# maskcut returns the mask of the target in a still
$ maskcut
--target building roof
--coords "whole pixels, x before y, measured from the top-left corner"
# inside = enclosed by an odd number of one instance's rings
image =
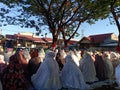
[[[9,41],[10,38],[10,40],[14,40],[18,39],[25,40],[32,41],[40,43],[52,43],[52,40],[54,39],[46,37],[42,38],[35,36],[31,35],[27,35],[21,34],[17,33],[19,34],[9,35],[7,33],[6,37]],[[72,44],[74,44],[78,41],[74,40],[70,40],[68,43],[71,45]]]
[[[104,42],[104,40],[110,37],[112,37],[110,36],[114,33],[108,33],[104,34],[100,34],[96,35],[91,35],[87,37],[83,37],[79,42],[82,42],[86,40],[86,42],[93,43],[99,43]]]
[[[87,38],[90,38],[91,42],[97,43],[102,42],[107,38],[111,36],[113,33],[109,33],[105,34],[93,35],[92,35]]]
[[[25,40],[32,41],[40,43],[45,43],[45,41],[44,41],[40,38],[39,37],[35,37],[27,35],[13,34],[15,35],[6,35],[6,38],[9,39],[15,39],[13,40],[17,39],[21,39]]]

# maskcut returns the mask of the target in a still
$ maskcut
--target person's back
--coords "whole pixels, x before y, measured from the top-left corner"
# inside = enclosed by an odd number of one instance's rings
[[[37,72],[38,69],[41,63],[40,57],[36,57],[31,59],[30,59],[28,63],[28,70],[30,77]]]
[[[47,51],[46,54],[45,59],[38,69],[36,73],[32,75],[31,80],[33,84],[33,86],[34,86],[36,90],[57,90],[61,88],[61,85],[59,75],[59,68],[57,63],[55,59],[54,61],[55,53],[52,51]]]
[[[105,64],[101,55],[97,54],[96,53],[95,59],[95,63],[94,61],[95,64],[96,74],[97,78],[101,81],[102,80],[108,79],[107,78],[105,70]]]
[[[29,83],[27,79],[27,62],[25,58],[23,56],[22,51],[18,51],[20,52],[17,52],[13,55],[10,57],[9,65],[7,67],[4,71],[2,79],[3,89],[4,90],[26,90],[28,89],[30,84]]]
[[[2,90],[2,85],[1,81],[3,72],[4,70],[7,66],[7,65],[4,60],[4,56],[2,52],[0,52],[0,90]]]
[[[97,78],[96,76],[96,72],[94,62],[91,57],[89,53],[88,52],[84,52],[83,57],[80,61],[80,66],[79,67],[81,71],[83,74],[85,82],[90,83],[92,83],[99,80]]]
[[[85,83],[82,73],[77,65],[74,61],[73,58],[76,56],[74,55],[75,56],[71,55],[67,55],[66,58],[66,62],[61,72],[61,79],[63,88],[67,88],[69,90],[74,90],[72,89],[77,90],[87,90],[91,88]]]

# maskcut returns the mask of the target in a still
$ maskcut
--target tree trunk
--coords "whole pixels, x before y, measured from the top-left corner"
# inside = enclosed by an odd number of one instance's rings
[[[57,44],[58,36],[56,35],[54,36],[53,37],[52,47],[56,48],[57,46]]]
[[[68,45],[68,41],[66,40],[64,40],[64,47],[66,48]]]
[[[118,45],[120,48],[120,28],[119,19],[118,21],[119,17],[118,18],[113,7],[113,5],[111,5],[111,10],[112,14],[117,26],[119,34],[118,37]]]
[[[120,46],[120,25],[117,17],[115,12],[113,11],[112,13],[117,26],[119,34],[118,37],[118,46]]]

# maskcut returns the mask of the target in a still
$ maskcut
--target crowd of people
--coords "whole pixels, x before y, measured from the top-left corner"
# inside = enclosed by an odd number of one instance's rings
[[[5,50],[1,49],[0,50],[0,90],[88,90],[92,89],[91,86],[93,83],[106,80],[115,80],[119,87],[120,85],[120,54],[114,51],[97,51],[77,50],[72,50],[56,49],[51,47],[45,52],[43,48],[39,49],[31,49],[30,51],[27,49],[23,49],[19,48],[15,51],[9,48]]]

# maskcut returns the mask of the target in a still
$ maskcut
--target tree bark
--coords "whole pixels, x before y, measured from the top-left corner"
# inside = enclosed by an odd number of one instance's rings
[[[118,37],[118,46],[120,46],[120,26],[119,21],[116,14],[114,10],[112,10],[112,14],[117,26],[119,34]]]
[[[111,2],[111,12],[115,21],[116,25],[118,29],[119,34],[118,37],[118,47],[120,47],[120,24],[118,19],[120,18],[116,15],[116,13],[114,7],[116,0],[112,1],[114,2]]]

